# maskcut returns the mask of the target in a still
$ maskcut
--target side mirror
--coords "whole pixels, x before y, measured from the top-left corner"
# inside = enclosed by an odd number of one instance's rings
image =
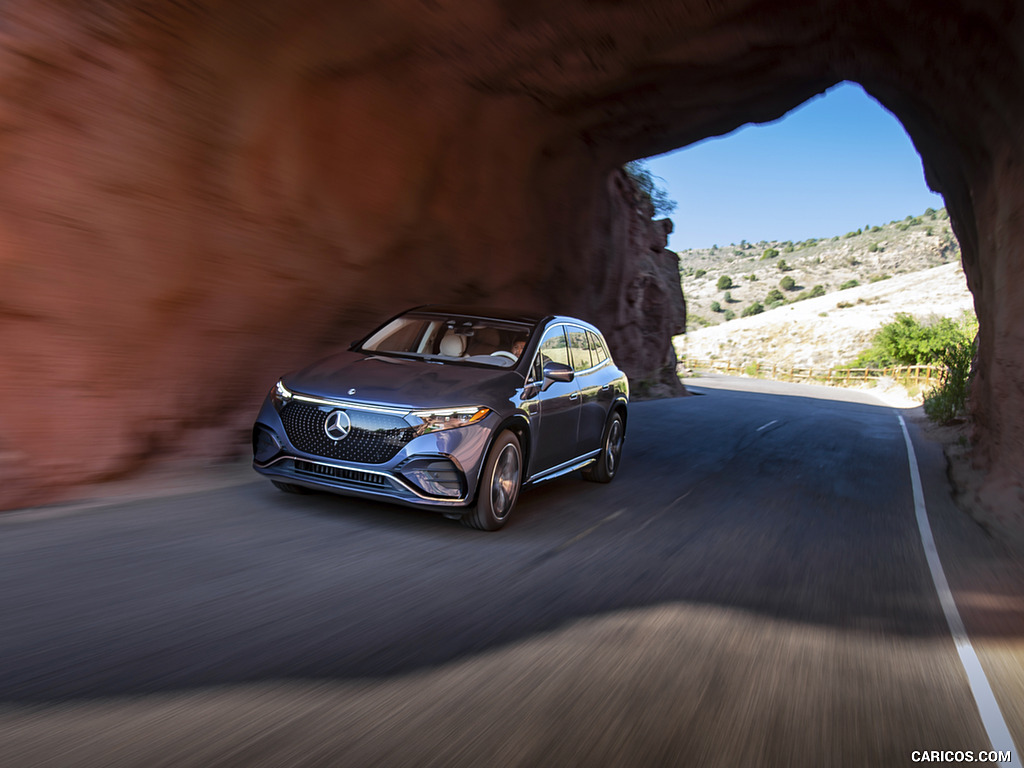
[[[568,383],[573,381],[575,376],[574,370],[569,366],[565,364],[552,361],[547,361],[543,367],[543,374],[544,380],[542,390],[546,390],[552,384],[556,382]]]

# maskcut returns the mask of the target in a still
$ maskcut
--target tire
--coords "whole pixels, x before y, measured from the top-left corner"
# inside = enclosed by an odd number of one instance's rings
[[[462,516],[461,522],[468,527],[489,531],[498,530],[505,524],[517,500],[522,480],[522,454],[519,441],[515,434],[509,431],[503,431],[495,440],[486,459],[481,477],[476,506]]]
[[[281,491],[286,493],[302,495],[314,493],[313,491],[305,487],[289,483],[273,480],[272,479],[272,484]]]
[[[602,443],[601,452],[596,462],[583,469],[582,475],[585,480],[593,482],[608,483],[615,477],[621,463],[621,455],[625,432],[625,423],[620,412],[616,411],[613,415],[606,428]]]

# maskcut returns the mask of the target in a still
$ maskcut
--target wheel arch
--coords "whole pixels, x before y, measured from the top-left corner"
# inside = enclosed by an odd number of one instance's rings
[[[491,451],[495,441],[502,432],[511,431],[517,438],[519,442],[523,470],[520,483],[524,485],[528,477],[527,473],[529,465],[531,446],[530,438],[531,434],[529,420],[524,413],[516,412],[505,419],[494,429],[489,440],[484,454],[485,460],[481,461],[477,476],[475,490],[472,499],[472,504],[476,503],[479,496],[481,485],[481,478],[486,460]]]

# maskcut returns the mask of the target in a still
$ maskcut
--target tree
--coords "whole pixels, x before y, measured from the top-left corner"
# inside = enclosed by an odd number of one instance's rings
[[[782,289],[788,291],[793,291],[796,287],[796,283],[793,277],[787,275],[782,278],[779,284]]]
[[[765,260],[777,257],[779,254],[779,250],[772,248],[766,248],[763,253],[761,259]]]
[[[722,312],[722,307],[718,301],[713,301],[710,306],[711,311],[718,313]]]
[[[784,302],[785,298],[781,291],[777,289],[771,289],[766,296],[765,303],[769,305],[774,304],[780,304]]]
[[[667,189],[659,185],[658,182],[664,182],[663,178],[654,176],[641,159],[627,163],[624,167],[624,171],[633,183],[641,200],[651,203],[655,217],[664,217],[669,215],[677,208],[677,203],[669,197]]]
[[[731,289],[733,286],[732,278],[727,275],[722,275],[718,280],[716,285],[718,290],[724,290]]]
[[[746,317],[756,315],[764,312],[764,306],[760,302],[756,301],[744,308],[741,314],[742,317]]]

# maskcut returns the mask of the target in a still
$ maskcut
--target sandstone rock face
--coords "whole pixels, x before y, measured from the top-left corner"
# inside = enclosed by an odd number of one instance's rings
[[[976,462],[990,474],[981,494],[991,506],[1020,510],[1024,457],[1024,141],[1024,4],[1016,0],[885,1],[659,0],[639,3],[385,0],[371,3],[265,0],[243,3],[102,0],[84,5],[45,0],[10,0],[0,11],[0,404],[0,504],[7,507],[46,500],[67,487],[119,473],[171,452],[217,456],[244,436],[257,403],[276,375],[396,310],[425,301],[471,301],[575,312],[604,326],[635,375],[655,380],[668,360],[662,334],[681,318],[681,304],[663,293],[673,257],[650,243],[659,226],[638,219],[613,189],[623,181],[610,173],[627,160],[671,149],[748,122],[773,119],[839,80],[857,80],[903,121],[923,157],[928,180],[946,196],[981,322],[980,372],[973,395]]]

